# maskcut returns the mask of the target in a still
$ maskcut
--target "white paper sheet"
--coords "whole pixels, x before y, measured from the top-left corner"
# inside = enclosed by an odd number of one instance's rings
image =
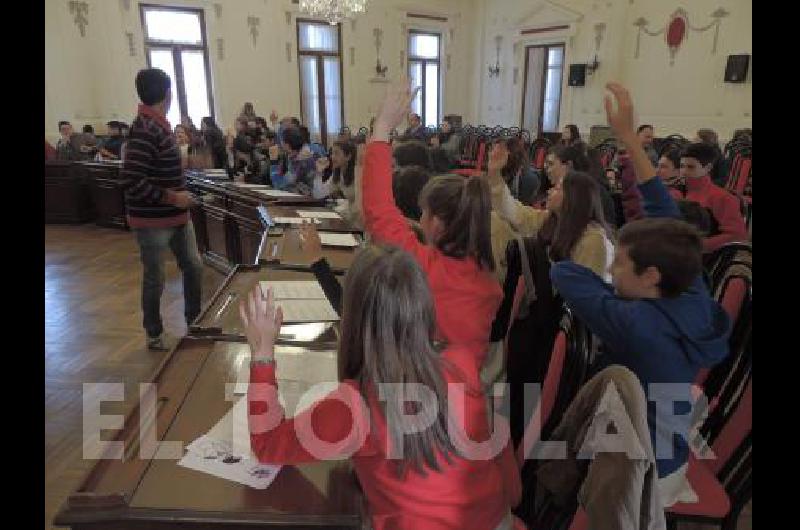
[[[291,217],[274,217],[273,220],[276,224],[288,224],[299,225],[305,222],[314,222],[315,224],[319,224],[322,222],[318,219],[313,218]]]
[[[224,479],[232,481],[260,490],[266,489],[276,478],[282,466],[261,464],[255,458],[234,456],[230,452],[219,450],[231,444],[220,443],[203,436],[194,442],[187,451],[186,455],[177,463],[183,467],[208,474]]]
[[[260,281],[262,289],[265,293],[268,288],[272,289],[274,298],[278,300],[295,299],[293,300],[307,299],[312,299],[323,300],[327,298],[320,284],[316,280],[306,281],[289,281]]]
[[[231,183],[238,187],[247,188],[264,188],[269,186],[262,184],[246,183],[242,182],[235,182]]]
[[[360,244],[351,233],[334,233],[322,232],[319,234],[322,245],[348,247],[356,247]]]
[[[331,211],[305,211],[297,210],[296,213],[300,216],[304,218],[327,219],[343,219],[338,213]]]
[[[284,323],[317,322],[336,321],[340,319],[338,315],[327,299],[323,300],[280,300],[275,303],[282,308]]]

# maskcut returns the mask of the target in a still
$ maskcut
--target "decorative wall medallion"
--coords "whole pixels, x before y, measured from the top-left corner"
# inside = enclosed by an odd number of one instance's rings
[[[136,49],[134,41],[134,34],[131,32],[127,32],[125,33],[128,44],[129,50],[129,55],[132,57],[136,56]]]
[[[401,70],[404,68],[405,60],[405,52],[406,51],[402,50],[400,52],[400,68]]]
[[[356,50],[355,47],[351,46],[349,49],[350,55],[350,66],[355,66],[355,54]]]
[[[513,72],[513,84],[517,86],[519,73],[519,69],[518,67],[514,67]]]
[[[606,27],[606,23],[597,23],[594,25],[595,35],[595,51],[598,52],[601,44]]]
[[[214,7],[215,15],[217,19],[221,18],[222,14],[222,4],[220,3],[214,3],[213,6]]]
[[[291,63],[292,61],[292,45],[291,41],[286,43],[286,48],[287,62]]]
[[[290,11],[285,11],[285,16],[287,25],[291,26],[292,18],[292,12]]]
[[[373,31],[374,41],[376,49],[376,78],[384,79],[389,66],[382,65],[380,58],[380,51],[382,44],[383,29],[378,28],[374,28]]]
[[[85,29],[88,24],[88,4],[84,1],[71,0],[69,3],[69,7],[70,13],[74,15],[74,22],[78,27],[82,38],[85,37]]]
[[[224,60],[224,42],[223,38],[218,38],[216,39],[217,49],[218,59],[220,60]]]
[[[249,27],[249,31],[251,35],[253,42],[253,46],[255,47],[257,42],[257,38],[259,34],[258,28],[260,25],[260,18],[253,16],[248,16],[247,23]]]
[[[723,8],[719,8],[710,15],[714,20],[703,27],[695,27],[690,23],[687,11],[681,8],[672,13],[666,26],[656,31],[648,29],[649,23],[644,17],[640,17],[633,23],[638,29],[634,58],[639,58],[640,42],[642,33],[652,36],[658,36],[664,33],[670,56],[670,65],[674,64],[675,55],[687,37],[687,30],[698,32],[705,32],[713,27],[715,31],[711,53],[715,55],[717,48],[719,29],[722,19],[731,14]]]

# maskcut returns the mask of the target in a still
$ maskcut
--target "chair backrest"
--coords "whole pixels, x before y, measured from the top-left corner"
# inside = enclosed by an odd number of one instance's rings
[[[542,386],[539,402],[537,403],[530,421],[526,425],[522,443],[517,447],[517,458],[520,468],[524,463],[525,458],[538,440],[546,440],[557,426],[572,401],[587,378],[590,353],[590,335],[586,326],[577,319],[567,307],[564,311],[553,345],[548,366]]]

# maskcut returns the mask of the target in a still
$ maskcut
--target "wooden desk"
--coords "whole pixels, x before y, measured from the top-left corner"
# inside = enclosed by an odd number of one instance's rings
[[[139,411],[137,407],[127,418],[116,439],[125,443],[126,460],[99,460],[77,491],[69,499],[55,519],[55,524],[80,530],[135,529],[248,529],[266,527],[301,529],[322,528],[361,528],[364,517],[363,499],[348,460],[283,467],[274,482],[266,490],[258,490],[178,466],[176,460],[142,458],[139,453]],[[243,362],[250,353],[246,344],[187,337],[167,357],[152,378],[157,390],[154,438],[160,441],[180,441],[184,446],[211,429],[231,408],[234,403],[226,400],[226,384],[235,383]],[[285,340],[275,348],[279,389],[287,404],[287,415],[292,415],[298,397],[317,382],[337,380],[335,356],[330,355],[330,339],[320,336],[297,340]],[[240,267],[240,271],[231,275],[197,320],[202,321],[215,313],[231,289],[245,290],[261,278],[288,279],[301,277],[307,273],[258,267]],[[223,317],[226,326],[233,326],[238,314],[238,304],[230,304]],[[134,401],[138,396],[125,396]]]
[[[70,161],[54,160],[45,162],[45,198],[45,223],[83,223],[92,220],[95,214],[90,192],[90,185],[85,166],[82,164]]]
[[[271,229],[264,234],[265,238],[260,248],[259,263],[276,263],[289,266],[307,266],[300,243],[299,228]],[[350,266],[359,248],[329,247],[323,247],[323,254],[334,271],[346,271]]]
[[[91,186],[91,196],[97,213],[96,224],[107,227],[113,228],[128,229],[125,201],[120,176],[121,164],[94,162],[84,162]]]

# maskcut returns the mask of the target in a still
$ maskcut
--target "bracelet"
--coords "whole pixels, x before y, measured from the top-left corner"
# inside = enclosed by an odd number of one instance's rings
[[[251,365],[264,365],[275,364],[275,360],[274,357],[265,357],[261,356],[261,357],[252,358],[251,361]]]

